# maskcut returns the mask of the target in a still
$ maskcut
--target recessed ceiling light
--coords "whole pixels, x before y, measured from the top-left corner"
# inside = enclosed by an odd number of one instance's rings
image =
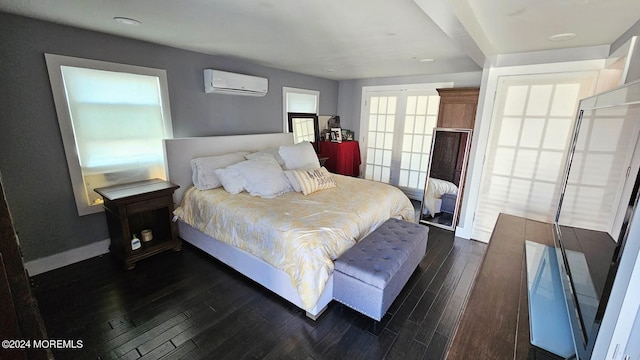
[[[141,25],[141,22],[135,19],[124,17],[115,17],[112,19],[117,22],[123,24],[133,26],[137,26]]]
[[[335,72],[336,70],[332,68],[328,68],[324,71],[329,72]]]
[[[551,41],[565,41],[570,40],[576,37],[576,34],[574,33],[559,33],[561,34],[556,34],[549,37],[548,39]]]
[[[436,62],[435,61],[435,60],[431,58],[423,58],[419,60],[420,62],[428,64]]]

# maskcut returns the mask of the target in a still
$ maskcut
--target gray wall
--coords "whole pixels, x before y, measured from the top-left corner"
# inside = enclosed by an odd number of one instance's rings
[[[260,66],[247,61],[197,53],[140,41],[35,20],[0,12],[0,82],[2,89],[0,100],[0,168],[9,205],[26,261],[41,258],[109,238],[103,213],[79,217],[76,209],[43,53],[49,53],[143,66],[166,69],[168,80],[174,137],[282,132],[282,86],[320,90],[320,114],[337,114],[338,82]],[[203,69],[208,67],[265,77],[269,78],[269,93],[263,98],[205,94],[203,88]]]

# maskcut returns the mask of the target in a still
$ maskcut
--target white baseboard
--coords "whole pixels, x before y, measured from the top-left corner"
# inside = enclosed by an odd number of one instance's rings
[[[455,236],[470,240],[474,240],[484,243],[488,243],[490,239],[478,238],[480,239],[474,238],[472,239],[472,232],[470,228],[471,227],[463,227],[457,226],[455,232]]]
[[[101,241],[100,241],[52,255],[26,262],[24,265],[28,272],[29,276],[33,276],[56,269],[97,256],[107,253],[109,250],[110,239],[106,239]]]

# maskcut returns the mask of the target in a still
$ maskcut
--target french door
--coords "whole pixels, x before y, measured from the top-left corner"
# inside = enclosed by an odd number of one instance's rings
[[[421,200],[426,180],[433,130],[436,126],[440,99],[434,87],[430,89],[397,91],[375,91],[365,92],[363,96],[364,101],[363,118],[361,122],[361,130],[364,153],[364,178],[387,183],[399,187],[412,199]]]

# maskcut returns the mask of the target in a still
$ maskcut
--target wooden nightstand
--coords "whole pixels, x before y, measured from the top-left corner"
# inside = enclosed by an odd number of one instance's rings
[[[173,193],[179,186],[163,180],[154,179],[94,189],[103,197],[104,207],[111,239],[110,248],[111,253],[123,262],[126,269],[133,269],[137,261],[169,249],[180,252],[182,244],[177,235],[177,228],[176,223],[172,221],[174,207],[173,198]],[[137,235],[143,245],[140,249],[132,250],[131,241],[133,234]],[[144,242],[140,232],[146,229],[152,230],[152,240]]]

